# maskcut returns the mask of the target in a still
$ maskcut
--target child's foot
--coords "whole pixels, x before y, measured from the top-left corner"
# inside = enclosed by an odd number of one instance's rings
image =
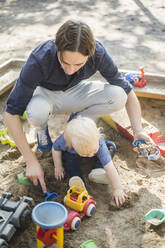
[[[109,184],[109,180],[105,171],[103,168],[95,168],[97,169],[92,169],[92,170],[88,175],[89,180],[96,183],[105,184]]]
[[[78,186],[82,188],[86,189],[85,185],[82,179],[78,176],[74,176],[70,178],[69,183],[69,187]]]

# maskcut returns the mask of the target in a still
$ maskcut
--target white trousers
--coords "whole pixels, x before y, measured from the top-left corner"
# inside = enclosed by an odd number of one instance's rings
[[[121,87],[112,85],[108,83],[103,82],[99,81],[95,81],[89,82],[81,81],[80,83],[73,87],[65,91],[53,91],[46,89],[42,87],[37,87],[34,93],[32,98],[29,103],[26,110],[27,114],[27,117],[32,124],[37,127],[44,128],[47,124],[49,117],[53,114],[69,114],[72,112],[77,112],[79,115],[89,117],[94,119],[103,115],[111,113],[120,109],[124,107],[126,103],[127,99],[127,95]]]

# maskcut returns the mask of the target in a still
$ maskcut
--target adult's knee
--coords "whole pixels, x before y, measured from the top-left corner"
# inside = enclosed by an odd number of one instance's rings
[[[108,88],[106,92],[108,98],[108,102],[111,106],[111,109],[113,105],[113,110],[116,111],[121,109],[126,106],[125,105],[127,100],[127,95],[123,88],[122,88],[118,86],[112,86]]]
[[[26,110],[27,116],[28,121],[33,125],[37,127],[42,127],[46,125],[50,116],[52,113],[53,108],[51,104],[42,96],[40,95],[35,95],[37,96],[33,96],[28,105]]]

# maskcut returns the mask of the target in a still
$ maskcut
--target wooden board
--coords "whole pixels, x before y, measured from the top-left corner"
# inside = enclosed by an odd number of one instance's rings
[[[142,88],[134,87],[134,90],[137,96],[140,97],[152,98],[154,99],[165,100],[165,75],[161,74],[147,73],[144,72],[145,77],[146,81],[146,86]],[[126,70],[122,69],[124,70],[119,70],[122,74],[129,73],[127,72],[132,73],[139,74],[139,71],[134,71]]]
[[[165,75],[161,74],[147,73],[145,73],[145,77],[147,82],[146,86],[142,88],[135,87],[134,90],[137,96],[140,97],[155,98],[153,99],[165,100]],[[25,63],[25,60],[16,58],[18,59],[12,59],[5,62],[4,64],[0,65],[0,95],[2,95],[14,85],[18,77],[22,67]],[[122,70],[119,70],[122,74],[131,73],[139,74],[139,71],[132,71],[124,69],[120,69]],[[93,76],[94,80],[103,80],[103,77],[99,74],[101,73],[96,73],[94,77]]]
[[[5,92],[11,88],[12,88],[16,81],[18,77],[21,70],[21,69],[25,63],[25,60],[21,59],[12,59],[7,61],[1,65],[0,66],[0,95],[4,94]]]

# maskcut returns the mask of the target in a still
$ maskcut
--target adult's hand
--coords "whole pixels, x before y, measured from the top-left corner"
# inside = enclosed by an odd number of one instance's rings
[[[134,134],[134,141],[138,139],[143,139],[147,142],[154,143],[154,142],[150,136],[146,134],[144,130],[140,130],[142,131],[136,132]]]
[[[37,159],[35,154],[31,149],[27,141],[25,134],[23,130],[22,123],[21,123],[19,115],[13,115],[9,113],[6,112],[5,115],[5,122],[9,130],[10,134],[15,142],[17,146],[17,147],[23,156],[25,162],[27,166],[26,172],[26,176],[33,181],[34,185],[38,185],[37,179],[38,180],[39,178],[43,192],[46,193],[46,187],[44,179],[44,174],[42,169]]]
[[[32,181],[35,186],[39,185],[38,184],[38,179],[40,182],[43,193],[46,193],[46,185],[44,179],[44,173],[38,161],[35,162],[33,162],[27,163],[26,172],[26,177],[27,177]]]

